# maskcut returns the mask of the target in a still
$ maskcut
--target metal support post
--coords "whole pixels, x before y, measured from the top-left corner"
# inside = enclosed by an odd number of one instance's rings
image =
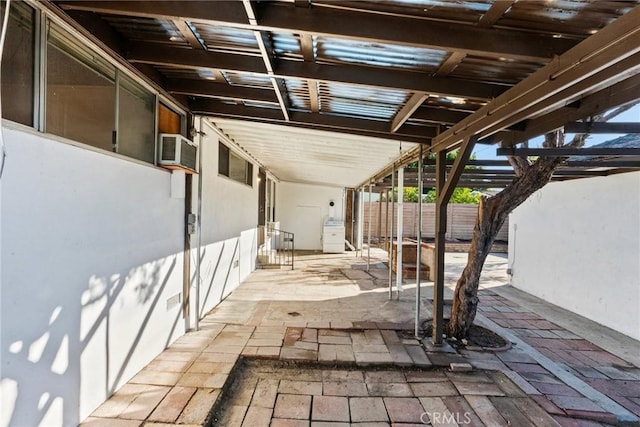
[[[435,265],[435,277],[433,301],[433,310],[432,341],[434,345],[442,345],[443,319],[444,291],[444,264],[447,205],[447,201],[440,197],[444,188],[446,177],[446,151],[440,151],[436,153],[436,208]]]
[[[382,192],[378,192],[378,220],[377,245],[380,247],[382,239]]]
[[[367,233],[367,273],[370,269],[370,253],[371,239],[372,217],[372,202],[371,198],[372,194],[372,185],[370,182],[368,192],[368,209],[369,209]]]
[[[391,187],[390,191],[391,199],[391,216],[387,219],[390,219],[389,233],[388,256],[389,280],[389,300],[393,299],[393,270],[392,261],[393,239],[393,229],[395,213],[395,201],[394,197],[395,179],[395,164],[392,169],[391,180]]]
[[[421,287],[421,256],[422,222],[423,173],[423,148],[421,144],[419,148],[418,171],[418,214],[417,237],[416,260],[416,292],[415,315],[415,337],[419,336],[420,323]]]
[[[358,227],[358,249],[360,252],[360,257],[363,258],[363,249],[364,235],[363,237],[364,229],[364,186],[360,189],[359,200],[359,204]],[[357,258],[357,251],[356,256]]]
[[[389,244],[389,199],[392,194],[391,190],[387,190],[387,194],[385,204],[385,230],[384,237],[385,235],[384,241],[388,251],[390,251]]]
[[[397,252],[396,259],[396,279],[397,297],[399,300],[399,293],[403,291],[402,279],[403,277],[402,269],[403,247],[402,243],[403,241],[403,208],[404,172],[404,167],[401,167],[398,171],[398,199],[397,238],[398,242],[396,252]]]

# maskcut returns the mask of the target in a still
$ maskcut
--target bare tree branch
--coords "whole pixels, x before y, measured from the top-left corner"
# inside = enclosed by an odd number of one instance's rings
[[[558,130],[545,134],[544,138],[543,147],[546,148],[558,148],[563,146],[564,138],[564,134],[561,130]]]
[[[507,159],[514,170],[516,176],[521,176],[525,174],[530,165],[529,161],[526,158],[517,156],[507,156]]]
[[[608,122],[609,120],[630,109],[634,107],[639,104],[638,102],[634,102],[616,108],[608,114],[601,114],[601,120],[594,120],[597,121]]]
[[[584,145],[589,134],[575,134],[571,142],[567,143],[568,144],[563,145],[563,147],[567,147],[578,148],[584,146]]]

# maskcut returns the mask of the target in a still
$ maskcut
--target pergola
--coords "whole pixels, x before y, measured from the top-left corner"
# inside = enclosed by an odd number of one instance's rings
[[[406,185],[425,184],[437,188],[436,231],[437,264],[434,303],[434,341],[441,340],[444,275],[444,237],[447,203],[456,186],[493,187],[507,186],[513,175],[505,161],[469,161],[475,144],[496,144],[500,155],[561,155],[598,156],[587,160],[569,160],[553,178],[562,180],[640,169],[640,149],[577,149],[570,152],[516,147],[532,138],[563,127],[569,132],[639,132],[638,123],[612,124],[592,122],[590,118],[607,110],[640,100],[640,1],[515,1],[455,1],[421,0],[355,1],[309,0],[259,2],[253,1],[99,1],[53,0],[46,5],[173,99],[192,114],[206,115],[226,135],[285,180],[320,181],[332,166],[359,164],[359,172],[332,183],[354,188],[388,189],[392,173],[417,159],[420,167],[405,172]],[[283,148],[289,135],[296,135],[299,152]],[[317,130],[332,132],[329,138],[303,136]],[[446,152],[459,150],[456,162],[446,162]],[[435,154],[435,161],[422,166],[422,159],[427,152]],[[375,164],[368,153],[384,157],[382,165]],[[309,164],[318,169],[316,175],[308,175]],[[319,156],[329,146],[332,156]],[[482,169],[464,169],[471,164]],[[404,151],[395,148],[405,142]]]

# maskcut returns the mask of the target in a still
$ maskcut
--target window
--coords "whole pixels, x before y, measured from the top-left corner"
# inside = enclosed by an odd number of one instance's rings
[[[34,27],[34,10],[23,2],[11,2],[9,19],[3,55],[2,74],[2,117],[29,126],[33,126],[34,108],[34,66],[35,62]],[[4,16],[5,2],[2,3],[2,16]]]
[[[253,187],[253,164],[232,153],[228,147],[221,143],[219,143],[219,161],[218,159],[219,174],[226,176],[234,180]]]
[[[108,60],[106,56],[93,48],[60,25],[43,15],[41,22],[36,9],[25,2],[13,1],[10,8],[8,30],[4,48],[1,84],[3,118],[30,126],[36,126],[39,130],[150,163],[154,163],[156,156],[156,141],[157,131],[165,133],[181,133],[185,117],[162,105],[157,112],[157,95],[133,78],[127,70],[122,70]],[[0,4],[3,14],[6,4],[3,0]],[[38,63],[41,57],[45,63]]]
[[[219,174],[229,177],[229,148],[223,144],[219,142]]]
[[[61,136],[107,150],[115,151],[116,143],[114,136],[115,126],[115,78],[116,72],[115,67],[99,56],[80,44],[68,33],[51,22],[48,28],[47,48],[46,131]]]
[[[155,158],[156,136],[155,130],[156,96],[126,74],[117,69],[99,54],[84,46],[70,34],[55,24],[49,22],[47,42],[46,125],[45,131],[153,164]]]
[[[156,101],[155,96],[144,89],[131,78],[119,72],[118,83],[118,119],[117,152],[137,159],[152,163],[154,162],[155,148],[155,109]]]

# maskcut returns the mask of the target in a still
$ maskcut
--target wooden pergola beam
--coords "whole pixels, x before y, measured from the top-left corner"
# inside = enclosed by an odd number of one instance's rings
[[[629,134],[633,133],[635,134],[640,133],[640,122],[631,122],[627,123],[617,122],[592,122],[587,121],[583,122],[573,122],[565,124],[564,129],[565,133],[580,133],[603,134]]]
[[[525,31],[483,28],[479,26],[459,25],[455,31],[451,31],[450,23],[420,18],[377,15],[354,10],[340,10],[318,7],[296,7],[292,5],[281,5],[274,2],[263,2],[255,7],[258,31],[290,32],[295,34],[310,33],[381,43],[392,43],[409,45],[417,47],[461,52],[490,57],[509,57],[532,61],[548,60],[564,52],[576,44],[575,40],[554,38],[550,35],[532,34]],[[178,19],[210,24],[249,28],[242,3],[237,2],[216,2],[214,8],[210,1],[187,1],[179,2],[157,1],[94,1],[64,0],[56,3],[66,10],[84,10],[115,15],[168,19]]]
[[[380,138],[390,140],[429,144],[431,140],[431,136],[435,134],[435,128],[410,127],[405,125],[398,133],[388,133],[388,122],[315,113],[308,113],[292,111],[288,122],[284,121],[277,108],[264,108],[225,104],[220,102],[202,99],[196,99],[190,103],[190,108],[194,113],[211,116],[236,118],[251,121],[290,125],[295,127],[310,128]]]
[[[176,27],[181,34],[189,44],[192,48],[206,50],[206,46],[197,38],[189,26],[185,21],[179,19],[175,19],[171,21]]]
[[[391,123],[390,132],[393,133],[397,131],[411,116],[415,110],[419,108],[420,106],[429,95],[421,92],[417,92],[412,95],[406,102],[402,108],[397,112],[393,119]]]
[[[250,101],[277,103],[278,100],[273,90],[268,89],[233,86],[223,83],[212,81],[206,81],[191,79],[171,79],[166,81],[165,87],[168,92],[201,97],[207,97],[238,100],[239,101],[245,100]]]
[[[523,157],[532,156],[640,156],[640,148],[595,148],[591,147],[581,148],[518,148],[513,147],[509,148],[498,148],[495,155],[502,156],[519,156]]]
[[[286,91],[286,86],[282,80],[275,77],[274,69],[275,67],[274,60],[275,56],[273,47],[268,35],[257,28],[257,24],[256,15],[252,4],[250,0],[241,0],[245,9],[249,23],[254,30],[253,33],[256,39],[261,55],[263,61],[278,101],[279,106],[282,112],[285,121],[289,121],[289,113],[290,105]]]
[[[461,79],[429,76],[429,74],[408,71],[381,69],[351,65],[331,65],[309,62],[283,61],[275,65],[274,76],[278,78],[288,78],[311,79],[320,81],[352,84],[426,93],[444,96],[455,96],[479,99],[487,99],[497,96],[510,87],[498,84],[478,82]],[[267,75],[264,62],[261,57],[218,52],[195,51],[176,47],[160,46],[156,43],[144,42],[132,42],[128,45],[126,57],[130,62],[183,68],[228,70],[237,72]]]
[[[577,90],[578,83],[601,71],[607,69],[640,52],[640,5],[629,12],[534,73],[518,84],[436,138],[433,147],[435,151],[452,149],[469,137],[479,135],[488,136],[487,131],[496,132],[520,121],[513,118],[520,113],[525,113],[526,118],[540,112],[542,103],[554,95],[564,91],[564,99],[568,102],[573,102],[590,89]],[[620,70],[607,81],[601,81],[600,85],[610,85],[622,80],[635,70],[638,64],[630,63],[627,69]]]

